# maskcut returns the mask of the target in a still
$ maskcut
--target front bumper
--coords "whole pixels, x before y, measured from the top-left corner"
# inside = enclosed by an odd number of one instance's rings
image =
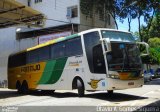
[[[144,78],[142,78],[134,80],[124,80],[116,79],[108,78],[107,81],[108,81],[108,85],[107,90],[118,90],[132,88],[142,87],[144,84]]]

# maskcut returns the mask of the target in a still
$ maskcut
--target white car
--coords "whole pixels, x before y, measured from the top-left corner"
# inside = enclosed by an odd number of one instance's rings
[[[148,73],[144,73],[144,82],[151,81],[152,79],[152,75],[149,71]]]

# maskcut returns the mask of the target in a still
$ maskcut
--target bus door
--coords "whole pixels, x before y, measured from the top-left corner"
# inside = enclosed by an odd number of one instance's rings
[[[102,43],[100,41],[100,36],[98,31],[94,31],[96,32],[92,32],[84,34],[84,40],[86,55],[87,61],[86,66],[87,64],[86,68],[86,72],[85,70],[86,76],[86,80],[89,85],[88,87],[94,89],[103,89],[101,88],[102,86],[102,82],[105,81],[106,77],[106,69],[104,57],[102,47]],[[105,89],[105,85],[103,82],[104,87]],[[88,71],[87,69],[88,67]]]

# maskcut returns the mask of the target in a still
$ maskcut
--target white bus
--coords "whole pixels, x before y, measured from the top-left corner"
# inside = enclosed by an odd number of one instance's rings
[[[113,94],[113,90],[118,90],[130,88],[142,87],[144,83],[143,75],[142,70],[142,64],[140,56],[140,52],[138,46],[133,37],[131,33],[110,29],[98,28],[85,31],[69,36],[56,39],[43,44],[38,45],[15,54],[9,55],[8,68],[8,87],[11,89],[17,89],[19,93],[26,93],[30,90],[69,90],[78,89],[78,96],[83,96],[86,90],[96,91],[100,90],[104,91],[108,91],[109,94]],[[143,44],[147,47],[146,43],[142,42],[138,44]]]

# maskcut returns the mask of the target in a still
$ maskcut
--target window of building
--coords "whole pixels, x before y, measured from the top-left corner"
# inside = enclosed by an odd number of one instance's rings
[[[79,37],[77,38],[71,39],[66,42],[66,56],[70,56],[81,55],[83,52],[82,51],[81,38]]]
[[[73,18],[78,17],[78,10],[77,6],[72,6],[74,7],[68,7],[67,10],[67,17],[69,18]]]
[[[42,0],[35,0],[35,4],[36,3],[42,2]]]

